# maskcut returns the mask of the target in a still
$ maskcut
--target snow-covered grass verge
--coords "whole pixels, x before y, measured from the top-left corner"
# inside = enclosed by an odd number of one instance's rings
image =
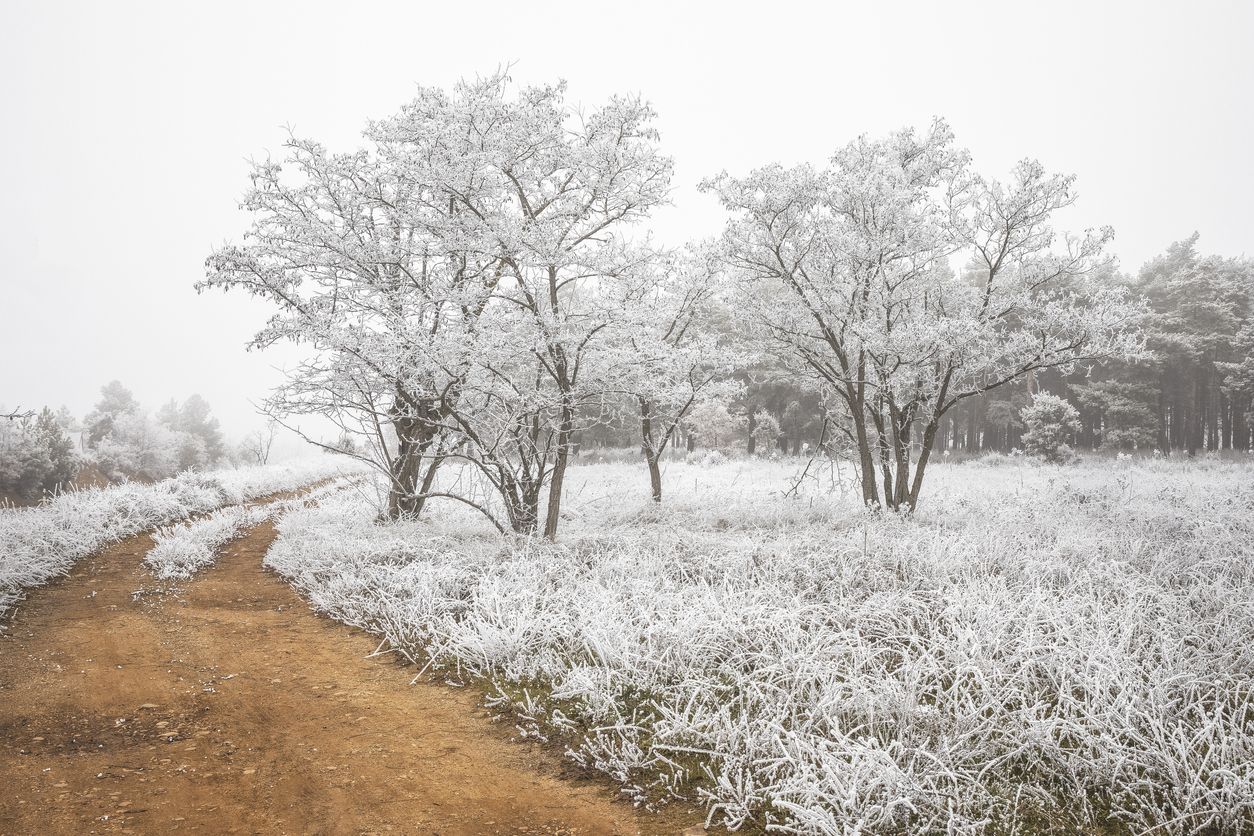
[[[134,483],[64,493],[41,505],[29,508],[0,508],[0,618],[21,599],[22,591],[65,573],[78,559],[126,537],[200,513],[330,478],[346,471],[359,472],[361,468],[341,457],[324,457],[308,461],[198,473],[187,473],[149,485]]]
[[[157,528],[153,533],[154,545],[143,560],[158,580],[185,580],[214,563],[219,552],[223,547],[246,534],[253,528],[307,502],[321,501],[353,485],[348,479],[338,479],[307,493],[298,498],[259,505],[230,505],[196,519]]]
[[[269,519],[274,512],[269,506],[261,505],[257,506],[237,505],[220,509],[203,518],[176,525],[159,528],[153,534],[155,544],[143,560],[159,580],[184,580],[214,562],[218,551],[228,543],[240,537],[250,529]]]
[[[642,469],[623,464],[576,468],[564,543],[557,545],[493,537],[449,505],[427,523],[379,526],[361,496],[349,492],[286,515],[266,562],[306,593],[316,608],[377,633],[429,671],[486,681],[495,702],[511,707],[525,730],[564,743],[574,760],[610,774],[641,801],[680,795],[704,801],[714,821],[795,833],[1251,832],[1254,824],[1254,473],[1250,465],[1104,462],[1078,467],[937,465],[928,500],[913,519],[867,515],[852,500],[808,484],[797,498],[784,498],[794,465],[732,463],[710,467],[670,464],[665,505],[653,508]]]

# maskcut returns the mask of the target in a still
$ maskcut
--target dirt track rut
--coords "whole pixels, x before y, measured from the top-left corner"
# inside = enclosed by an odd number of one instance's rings
[[[287,585],[260,566],[275,531],[267,523],[227,548],[217,564],[172,594],[132,597],[135,590],[156,585],[139,563],[152,542],[147,535],[131,538],[79,563],[69,577],[31,594],[0,639],[0,833],[201,833],[638,834],[677,834],[694,822],[677,810],[655,817],[616,800],[607,783],[562,776],[560,760],[549,751],[508,741],[506,729],[490,720],[473,691],[409,682],[413,671],[383,657],[367,659],[375,644],[371,637],[318,616]]]

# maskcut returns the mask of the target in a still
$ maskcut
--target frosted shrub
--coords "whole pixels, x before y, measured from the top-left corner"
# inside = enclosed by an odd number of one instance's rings
[[[687,453],[684,459],[685,463],[705,467],[713,467],[727,463],[728,458],[727,455],[721,451],[717,450],[698,450]]]
[[[1051,463],[1068,463],[1074,461],[1075,453],[1066,441],[1081,429],[1080,417],[1076,408],[1063,398],[1045,393],[1039,393],[1034,396],[1032,403],[1021,411],[1020,415],[1027,429],[1022,439],[1028,453]]]
[[[657,509],[638,488],[638,470],[614,466],[580,468],[569,541],[556,545],[481,535],[453,517],[378,527],[360,498],[348,493],[286,516],[266,563],[291,579],[320,611],[380,634],[425,670],[453,679],[482,678],[527,733],[562,741],[575,761],[610,774],[634,798],[652,803],[676,794],[705,803],[712,820],[796,833],[1007,832],[1249,832],[1254,823],[1254,660],[1247,647],[1254,630],[1254,484],[1248,466],[1133,463],[1113,474],[1101,468],[937,467],[933,498],[910,517],[868,514],[856,503],[817,493],[784,498],[793,468],[758,461],[707,468],[671,464],[672,497]]]

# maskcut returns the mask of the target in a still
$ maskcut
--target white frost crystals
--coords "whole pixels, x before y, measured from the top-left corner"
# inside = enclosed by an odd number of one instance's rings
[[[244,536],[253,528],[307,502],[316,502],[348,488],[352,483],[345,480],[338,480],[294,499],[259,505],[236,505],[222,508],[204,517],[157,529],[153,534],[154,546],[144,558],[144,562],[159,580],[185,580],[214,563],[219,551],[229,543]]]
[[[68,571],[75,561],[107,545],[144,531],[198,514],[280,491],[291,490],[360,467],[344,459],[327,457],[314,461],[197,473],[189,472],[151,484],[130,483],[104,488],[67,492],[39,506],[28,508],[0,508],[0,619],[21,599],[24,588],[40,585]]]
[[[274,514],[275,509],[270,506],[232,506],[216,511],[204,518],[157,529],[153,536],[155,544],[143,561],[159,580],[188,579],[199,570],[213,563],[220,548],[243,535],[250,529],[264,522]]]
[[[1246,468],[1137,465],[1103,470],[941,465],[933,477],[947,488],[911,518],[863,514],[855,497],[762,498],[762,483],[786,483],[788,468],[765,464],[696,468],[674,463],[668,478],[678,487],[663,508],[642,509],[636,469],[614,465],[578,467],[590,502],[562,545],[481,537],[443,519],[379,527],[349,494],[287,515],[265,563],[285,575],[324,613],[383,635],[397,649],[448,677],[483,677],[540,735],[566,743],[573,758],[610,774],[639,799],[676,792],[707,804],[714,821],[759,823],[789,833],[1019,832],[1051,822],[1058,832],[1094,832],[1112,818],[1138,833],[1238,832],[1254,811],[1254,660],[1247,648],[1254,631],[1253,492]]]

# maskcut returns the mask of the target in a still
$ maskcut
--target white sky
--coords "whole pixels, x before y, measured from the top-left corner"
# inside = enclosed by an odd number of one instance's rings
[[[1128,271],[1197,228],[1204,251],[1236,256],[1250,249],[1254,171],[1254,2],[1004,3],[577,3],[69,3],[0,1],[0,404],[90,409],[101,384],[118,377],[149,407],[196,392],[206,397],[230,434],[241,434],[259,422],[250,405],[276,381],[282,357],[245,353],[242,346],[264,319],[265,309],[241,296],[195,295],[209,249],[241,234],[247,221],[236,205],[246,185],[247,158],[279,150],[285,123],[340,150],[355,146],[366,119],[387,115],[411,96],[417,84],[444,85],[512,61],[520,83],[569,79],[572,102],[595,104],[612,92],[641,92],[658,108],[664,150],[676,158],[675,203],[657,218],[657,235],[670,244],[719,231],[722,213],[694,183],[724,168],[740,173],[767,162],[820,162],[853,137],[946,117],[982,172],[1000,177],[1022,156],[1039,157],[1049,169],[1077,173],[1081,200],[1066,220],[1076,228],[1107,223],[1116,227],[1115,251]]]

